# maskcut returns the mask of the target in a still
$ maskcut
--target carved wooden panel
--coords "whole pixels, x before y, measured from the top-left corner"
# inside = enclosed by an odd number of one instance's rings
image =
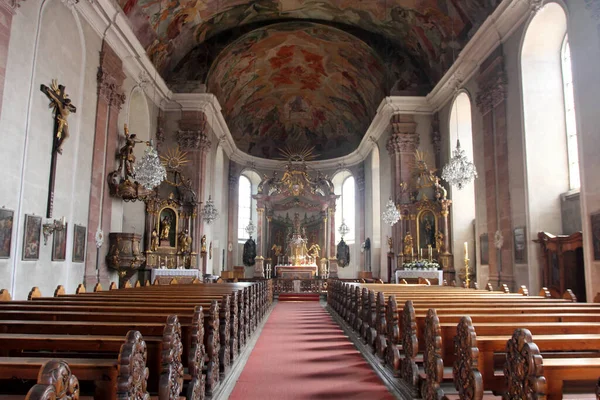
[[[546,400],[546,381],[543,375],[543,361],[538,348],[533,342],[531,332],[526,329],[516,329],[506,345],[507,358],[504,370],[504,374],[507,382],[507,398],[513,399],[534,400]]]
[[[454,339],[455,362],[453,368],[453,373],[455,385],[461,399],[472,400],[481,400],[483,396],[483,383],[481,375],[477,368],[477,363],[479,352],[477,347],[475,330],[470,317],[466,316],[462,317],[457,327],[457,333]]]
[[[149,374],[149,370],[146,366],[147,356],[147,348],[140,332],[132,330],[128,332],[125,343],[121,346],[118,365],[117,394],[117,398],[121,399],[150,400],[150,396],[147,391],[147,382]]]
[[[440,387],[440,384],[443,378],[443,361],[441,356],[442,342],[440,322],[434,309],[429,309],[425,321],[425,327],[424,338],[425,342],[424,359],[424,366],[426,378],[421,388],[421,396],[425,399],[444,399],[444,393]]]
[[[178,399],[183,387],[183,370],[182,357],[183,347],[181,339],[181,327],[177,315],[170,315],[167,319],[163,334],[161,360],[162,366],[159,388],[159,400],[167,400]]]
[[[37,384],[32,387],[27,394],[26,400],[79,400],[79,380],[73,375],[67,363],[62,360],[50,360],[42,366],[38,375]]]

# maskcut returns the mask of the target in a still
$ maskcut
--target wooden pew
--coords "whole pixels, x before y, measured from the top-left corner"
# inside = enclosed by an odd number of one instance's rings
[[[79,381],[94,381],[96,385],[96,392],[94,397],[98,399],[114,399],[132,396],[135,392],[138,396],[148,395],[146,390],[148,377],[146,362],[146,346],[141,334],[136,331],[129,331],[121,347],[117,357],[112,359],[81,359],[73,358],[69,360],[69,370],[78,377]],[[53,371],[60,372],[66,372],[61,365],[57,365],[52,359],[42,358],[14,357],[0,357],[0,377],[31,380],[38,378],[38,384],[50,385],[47,380],[43,380],[40,384],[39,379],[45,376],[39,372],[45,373]],[[34,395],[39,392],[42,388],[36,385],[31,389]]]

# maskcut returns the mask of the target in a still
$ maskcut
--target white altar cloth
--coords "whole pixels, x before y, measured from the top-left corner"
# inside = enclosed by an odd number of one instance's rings
[[[159,276],[167,276],[172,277],[183,276],[197,278],[199,277],[199,270],[195,269],[163,269],[153,268],[151,274],[151,283]]]
[[[417,278],[434,279],[438,279],[438,285],[442,285],[443,279],[443,270],[395,270],[396,283],[399,283],[401,279],[405,279],[410,278],[414,279]]]

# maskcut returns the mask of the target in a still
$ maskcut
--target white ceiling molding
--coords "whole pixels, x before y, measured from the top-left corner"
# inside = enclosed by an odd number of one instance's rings
[[[528,17],[532,11],[531,5],[534,0],[505,0],[499,4],[494,12],[484,22],[460,53],[456,61],[437,84],[431,92],[426,96],[428,101],[436,112],[445,106],[453,97],[458,89],[476,73],[479,67],[495,49],[509,37],[522,23]]]
[[[155,68],[130,26],[127,18],[119,6],[111,0],[95,0],[94,2],[86,1],[80,1],[75,7],[101,38],[105,38],[107,42],[121,59],[126,74],[137,81],[140,76],[145,73],[149,80],[145,93],[153,101],[156,106],[160,107],[171,98],[173,94]]]
[[[497,46],[510,36],[532,12],[532,4],[537,0],[503,0],[482,25],[460,53],[456,61],[429,94],[425,97],[402,97],[396,96],[383,98],[376,115],[357,149],[349,155],[335,159],[311,162],[311,165],[322,169],[335,168],[341,164],[351,166],[364,160],[370,153],[374,144],[387,129],[392,115],[396,113],[430,114],[439,110],[451,100],[458,89],[475,74],[480,66]],[[135,79],[145,73],[150,81],[146,93],[155,104],[166,111],[200,109],[206,113],[209,124],[230,159],[242,165],[253,165],[258,168],[275,169],[281,165],[281,161],[269,160],[248,155],[237,148],[221,112],[221,108],[215,96],[211,94],[174,94],[160,76],[133,32],[124,13],[113,0],[97,0],[93,2],[81,1],[75,6],[100,36],[104,37],[123,61],[126,72]]]

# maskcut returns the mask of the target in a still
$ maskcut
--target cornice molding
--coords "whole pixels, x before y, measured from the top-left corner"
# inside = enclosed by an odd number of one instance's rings
[[[158,108],[168,101],[173,94],[155,68],[130,26],[126,16],[116,2],[109,0],[96,0],[92,1],[79,1],[74,7],[81,14],[100,37],[104,38],[122,61],[123,67],[127,74],[139,84],[143,76],[146,87],[145,92],[147,96]]]
[[[437,111],[444,107],[454,97],[456,90],[461,88],[464,83],[470,80],[477,71],[479,67],[496,48],[509,38],[535,10],[536,0],[504,0],[499,4],[494,12],[484,22],[460,53],[456,61],[434,88],[426,97],[430,105]]]

